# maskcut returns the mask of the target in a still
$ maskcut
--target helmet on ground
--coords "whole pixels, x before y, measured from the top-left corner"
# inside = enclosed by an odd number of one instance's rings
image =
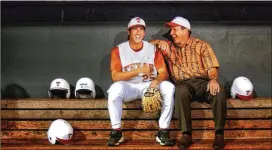
[[[73,129],[71,125],[65,120],[61,119],[56,119],[58,120],[53,121],[50,126],[47,133],[49,142],[52,144],[58,144],[56,143],[65,144],[70,144],[72,141],[73,133]]]

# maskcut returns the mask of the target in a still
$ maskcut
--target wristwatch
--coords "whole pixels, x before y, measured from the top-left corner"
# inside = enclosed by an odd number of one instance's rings
[[[217,82],[217,78],[213,77],[214,78],[210,78],[210,80],[216,80]]]

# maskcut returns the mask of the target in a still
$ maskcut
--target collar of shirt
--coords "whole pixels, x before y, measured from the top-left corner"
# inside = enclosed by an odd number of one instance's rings
[[[192,41],[193,41],[193,37],[190,36],[190,37],[187,41],[184,48],[183,46],[182,48],[180,47],[176,44],[174,44],[174,48],[175,46],[174,51],[174,52],[180,63],[181,64],[182,62],[181,51],[183,51],[187,46],[191,45]]]
[[[173,44],[175,48],[174,51],[175,49],[175,53],[178,53],[176,52],[184,49],[188,46],[192,44],[193,39],[194,38],[190,36],[186,43],[184,47],[181,47],[174,43]]]

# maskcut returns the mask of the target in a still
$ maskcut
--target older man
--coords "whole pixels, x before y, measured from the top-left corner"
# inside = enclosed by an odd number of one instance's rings
[[[188,20],[183,17],[176,17],[170,22],[166,23],[166,26],[170,28],[170,34],[173,41],[153,40],[149,43],[155,44],[162,52],[169,65],[171,76],[176,85],[175,100],[175,107],[179,121],[181,131],[183,135],[178,145],[181,148],[189,147],[192,143],[192,131],[191,108],[190,106],[191,102],[196,101],[210,103],[213,114],[215,123],[215,139],[213,145],[213,149],[222,148],[224,145],[224,128],[226,117],[226,93],[223,87],[218,84],[218,75],[219,63],[210,45],[207,43],[195,37],[191,37],[191,26]]]

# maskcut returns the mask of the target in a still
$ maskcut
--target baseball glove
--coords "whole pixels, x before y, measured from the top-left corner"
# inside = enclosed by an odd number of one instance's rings
[[[156,88],[148,88],[146,92],[145,92],[143,97],[142,102],[143,111],[146,112],[155,112],[161,109],[161,103],[162,101],[160,93],[158,89]]]

